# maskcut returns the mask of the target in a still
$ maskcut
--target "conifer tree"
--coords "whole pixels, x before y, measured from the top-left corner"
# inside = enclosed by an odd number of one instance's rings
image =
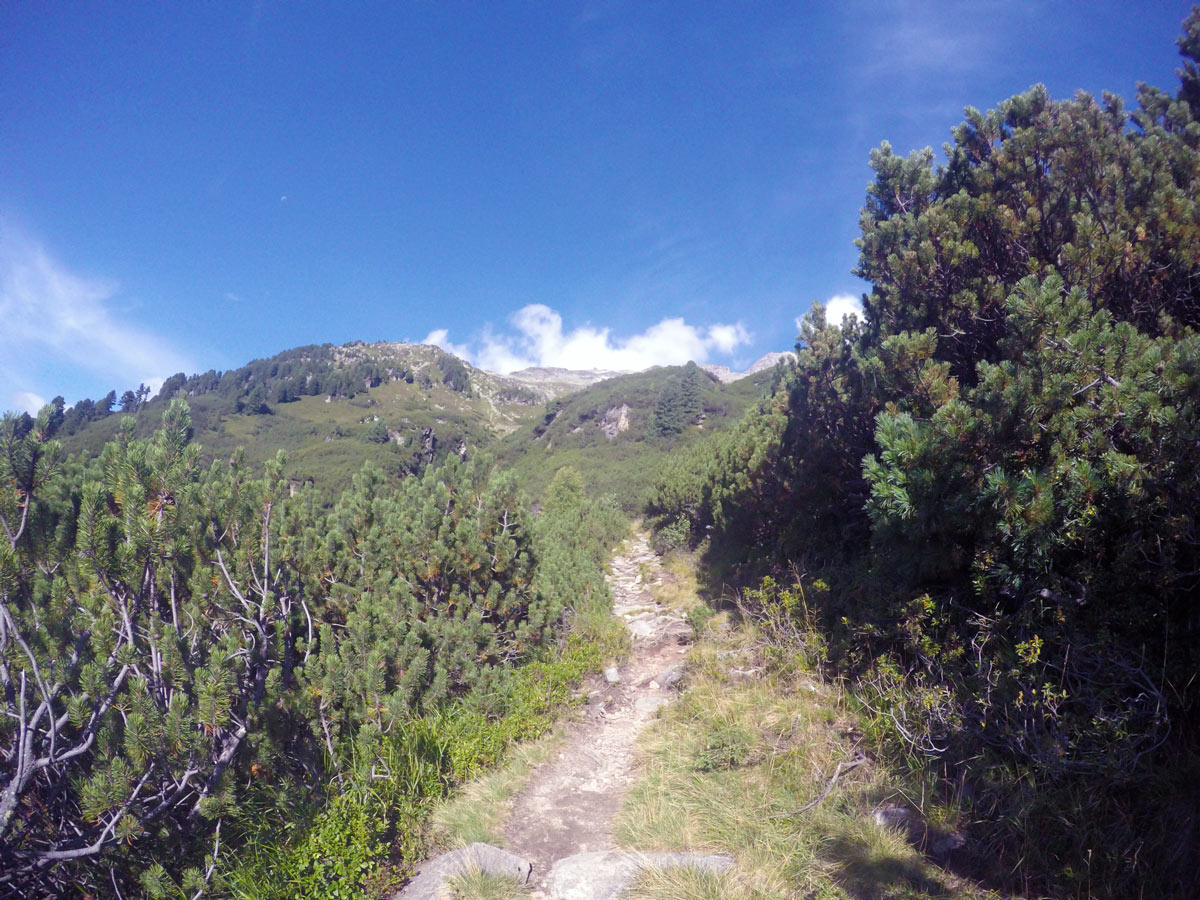
[[[1042,851],[1036,826],[1061,814],[1036,807],[1066,803],[1078,818],[1114,817],[1141,836],[1159,827],[1132,786],[1152,780],[1195,740],[1200,624],[1195,598],[1200,568],[1200,525],[1192,498],[1200,494],[1200,127],[1197,112],[1199,7],[1185,21],[1178,95],[1142,85],[1132,113],[1113,95],[1054,101],[1040,85],[984,114],[969,108],[938,166],[928,149],[900,158],[885,144],[870,157],[875,174],[861,218],[859,274],[871,282],[863,320],[834,326],[817,307],[803,324],[797,358],[777,392],[732,433],[710,442],[703,458],[672,460],[656,487],[650,512],[660,527],[687,530],[720,562],[818,571],[841,585],[822,612],[838,662],[909,721],[895,739],[971,784],[991,838],[1017,860]],[[1179,862],[1101,847],[1108,895],[1120,896],[1145,885],[1195,885],[1160,873]],[[1065,893],[1084,857],[1047,861],[1046,890]]]
[[[276,466],[260,481],[219,465],[202,477],[185,404],[172,400],[159,431],[149,440],[133,439],[131,418],[66,504],[54,478],[55,445],[46,439],[46,415],[23,435],[9,416],[3,424],[5,479],[21,484],[19,505],[4,507],[5,540],[0,559],[0,674],[7,712],[0,730],[5,766],[0,796],[0,885],[11,891],[52,891],[72,882],[97,892],[114,883],[133,893],[140,874],[155,882],[178,877],[191,893],[212,876],[222,821],[237,805],[232,772],[271,752],[263,722],[277,707],[290,675],[280,664],[307,651],[303,594],[286,574],[286,541],[273,543],[273,515],[283,490]],[[144,854],[153,847],[157,863],[147,869]]]

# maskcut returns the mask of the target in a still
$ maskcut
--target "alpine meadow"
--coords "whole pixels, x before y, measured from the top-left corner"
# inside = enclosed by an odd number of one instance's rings
[[[703,359],[627,372],[541,361],[502,373],[444,341],[306,344],[226,371],[188,374],[68,404],[63,396],[0,423],[0,898],[262,900],[433,897],[859,899],[874,898],[1196,898],[1200,875],[1200,6],[1183,21],[1177,86],[1138,85],[1135,102],[1110,93],[1056,99],[1039,84],[985,112],[968,106],[941,152],[875,149],[856,241],[862,312],[834,319],[820,303],[798,320],[795,346],[736,373]],[[557,844],[532,838],[570,815],[537,792],[555,778],[563,810],[575,802],[601,831],[570,846],[629,876],[616,887],[566,887]],[[422,894],[435,862],[469,850],[477,860]],[[511,879],[477,849],[492,843],[531,861]]]

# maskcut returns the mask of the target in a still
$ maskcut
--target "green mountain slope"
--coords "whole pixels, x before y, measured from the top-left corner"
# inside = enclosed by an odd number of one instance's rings
[[[777,374],[771,368],[727,384],[690,364],[686,367],[662,367],[606,380],[548,403],[543,416],[506,436],[495,448],[498,464],[514,472],[536,497],[558,469],[568,465],[580,471],[592,492],[613,494],[627,510],[641,509],[644,494],[667,455],[711,433],[730,427],[769,389]],[[688,380],[690,370],[698,388],[698,402],[690,411],[672,408],[674,387]],[[674,413],[675,422],[665,422]]]
[[[632,509],[663,453],[736,419],[764,390],[773,375],[765,371],[726,385],[694,366],[661,368],[598,380],[615,373],[536,368],[504,376],[477,369],[434,346],[384,342],[341,345],[314,345],[292,349],[230,371],[171,376],[154,398],[128,390],[115,410],[115,393],[99,403],[87,399],[63,411],[59,434],[68,452],[94,454],[115,435],[124,415],[135,415],[139,436],[152,433],[172,397],[183,397],[189,403],[196,440],[207,459],[223,459],[241,447],[250,463],[258,464],[286,450],[288,476],[296,483],[312,482],[331,495],[343,490],[367,460],[396,478],[453,455],[494,452],[503,466],[512,466],[521,481],[536,497],[559,467],[573,464],[592,486],[618,495]],[[692,408],[656,411],[667,396],[679,399],[685,375],[693,385]]]
[[[573,387],[553,381],[531,384],[477,370],[434,346],[382,343],[300,347],[228,372],[171,376],[155,398],[139,403],[127,392],[124,412],[138,417],[138,434],[150,434],[170,399],[184,396],[191,409],[196,439],[208,457],[220,459],[242,446],[250,462],[263,461],[282,449],[289,453],[289,474],[298,481],[312,481],[331,491],[343,489],[365,461],[372,460],[393,476],[416,470],[453,452],[464,455],[489,444],[497,437],[539,417],[544,402]],[[61,433],[68,452],[96,452],[116,433],[122,414],[102,415],[89,400],[66,412]],[[94,416],[80,422],[79,407]]]

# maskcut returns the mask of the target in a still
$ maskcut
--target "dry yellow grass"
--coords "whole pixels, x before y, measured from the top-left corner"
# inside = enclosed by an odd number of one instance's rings
[[[656,601],[674,611],[685,613],[696,606],[703,605],[698,593],[699,588],[696,576],[696,565],[695,554],[680,550],[675,550],[668,553],[662,558],[663,580],[661,584],[650,586],[651,594]]]

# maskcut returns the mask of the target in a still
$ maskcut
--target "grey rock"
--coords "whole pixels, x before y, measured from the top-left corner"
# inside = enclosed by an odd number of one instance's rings
[[[618,668],[614,666],[610,666],[605,668],[603,673],[606,680],[611,686],[619,683],[622,681]]]
[[[649,695],[644,695],[636,699],[634,703],[634,709],[639,712],[644,713],[653,713],[669,703],[669,699],[663,696]]]
[[[631,409],[627,404],[623,404],[619,407],[614,407],[607,410],[602,418],[598,421],[597,426],[608,439],[612,440],[619,434],[627,430],[630,426],[629,415]]]
[[[445,893],[444,889],[449,879],[472,870],[477,870],[493,875],[513,878],[521,885],[529,879],[532,867],[530,862],[504,850],[484,843],[475,843],[466,847],[446,853],[428,860],[420,866],[417,874],[405,887],[392,896],[391,900],[439,900]]]
[[[744,372],[733,372],[727,366],[708,364],[701,366],[701,368],[723,383],[730,383],[773,367],[781,360],[795,358],[795,354],[789,350],[782,352],[769,352],[758,360],[748,369]]]
[[[913,847],[925,853],[938,863],[945,864],[953,852],[965,846],[967,842],[966,835],[959,831],[949,831],[927,824],[916,811],[902,805],[890,803],[877,807],[873,812],[873,819],[881,827],[897,829],[902,832]]]
[[[656,634],[657,630],[655,620],[636,619],[629,622],[627,626],[631,634],[636,638],[648,638]]]
[[[625,851],[594,851],[574,855],[560,860],[553,865],[548,878],[548,892],[551,900],[613,900],[626,890],[640,871],[645,868],[670,868],[689,867],[717,873],[725,871],[734,863],[729,856],[683,853],[641,853]]]
[[[682,681],[684,670],[682,664],[675,664],[662,671],[657,678],[657,680],[663,688],[669,689],[674,687]]]
[[[694,629],[686,622],[679,619],[670,619],[662,631],[663,636],[674,638],[680,642],[690,642],[694,635]]]
[[[927,837],[927,852],[937,862],[943,864],[948,861],[951,854],[965,846],[967,842],[966,836],[960,832],[948,832],[938,829],[930,828]]]
[[[911,810],[901,805],[889,803],[877,807],[872,814],[877,826],[888,828],[908,829],[913,821],[913,814]]]

